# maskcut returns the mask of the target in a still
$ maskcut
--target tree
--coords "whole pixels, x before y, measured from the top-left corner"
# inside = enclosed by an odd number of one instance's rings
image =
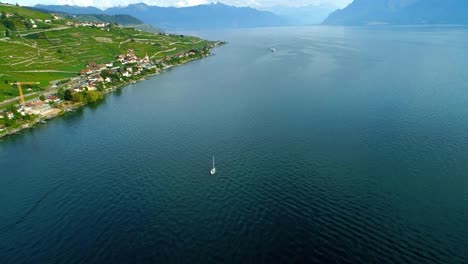
[[[5,32],[5,37],[10,37],[10,34],[8,28]]]
[[[104,79],[108,77],[110,74],[108,70],[104,70],[100,72],[100,77],[104,78]]]
[[[46,98],[43,94],[42,95],[41,94],[39,98],[41,101],[45,101],[46,99]]]
[[[63,100],[65,96],[65,90],[63,88],[59,88],[61,89],[58,89],[56,94],[58,95],[56,96]]]
[[[9,19],[4,19],[3,22],[3,24],[7,29],[14,30],[16,29],[15,25],[13,21]]]
[[[25,26],[28,30],[32,28],[32,23],[28,22],[30,21],[25,21],[24,24]]]
[[[4,11],[2,11],[0,17],[0,19],[3,19],[1,20],[6,19],[6,12]]]
[[[69,101],[71,101],[73,98],[72,94],[70,90],[71,89],[67,89],[66,91],[65,89],[64,96],[64,100]]]
[[[103,99],[103,94],[101,92],[97,91],[89,91],[87,92],[86,93],[86,98],[87,102],[95,102]]]
[[[75,102],[84,102],[85,100],[85,93],[83,92],[76,92],[78,93],[74,93],[72,96],[72,100]]]
[[[104,84],[101,82],[99,82],[96,86],[97,90],[100,92],[104,91]]]

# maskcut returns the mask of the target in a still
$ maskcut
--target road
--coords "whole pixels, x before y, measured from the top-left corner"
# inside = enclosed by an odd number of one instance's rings
[[[54,87],[56,88],[51,87],[43,91],[34,92],[23,95],[26,97],[24,98],[29,97],[33,95],[47,94],[52,93],[56,93],[59,87]],[[15,102],[20,100],[20,96],[16,96],[18,97],[11,98],[0,102],[0,108],[11,103]],[[76,84],[71,88],[75,88],[78,85],[82,85],[84,80],[79,77],[76,77],[72,79],[70,83],[63,84],[65,85],[70,85],[68,84],[78,82],[78,84]],[[52,81],[51,84],[55,84],[57,81],[61,81],[59,80],[54,80],[56,81]]]
[[[67,29],[69,29],[72,27],[57,27],[59,28],[55,28],[40,30],[38,30],[31,32],[23,34],[18,35],[21,37],[22,37],[34,34],[38,34],[38,33],[50,31],[55,31]]]

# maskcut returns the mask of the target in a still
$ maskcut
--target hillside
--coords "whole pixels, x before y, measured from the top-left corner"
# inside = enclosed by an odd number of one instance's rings
[[[126,26],[129,25],[140,25],[144,23],[140,20],[131,16],[127,15],[117,15],[95,14],[90,14],[88,15],[66,15],[67,18],[74,19],[81,21],[93,21],[98,22],[115,23]]]
[[[75,10],[71,6],[67,6],[70,8],[59,8],[62,6],[52,6],[48,9],[46,9],[48,6],[38,5],[34,7],[26,7],[30,9],[45,13],[57,14],[64,17],[69,19],[73,19],[81,21],[89,21],[111,23],[115,23],[126,26],[131,25],[142,25],[143,23],[142,21],[132,16],[119,14],[115,15],[111,15],[103,14],[101,10],[96,8],[90,9],[79,7]],[[96,13],[87,13],[91,10],[97,10]],[[75,13],[81,10],[81,11],[85,12],[81,14]],[[63,10],[69,10],[72,13],[68,13]]]
[[[43,29],[47,29],[56,27],[61,24],[60,21],[55,21],[54,23],[46,23],[46,20],[50,20],[50,22],[55,19],[52,15],[24,8],[20,8],[16,6],[12,5],[4,4],[0,4],[0,29],[2,33],[1,37],[7,28],[12,31],[21,30],[26,30],[34,28]],[[33,21],[30,19],[34,19]]]
[[[343,10],[338,10],[331,14],[323,23],[326,25],[360,25],[383,24],[468,24],[468,16],[465,14],[468,9],[468,1],[460,0],[355,0]]]
[[[104,14],[104,13],[101,9],[94,7],[89,6],[87,7],[76,6],[64,5],[48,5],[38,4],[33,7],[39,9],[52,11],[53,12],[61,13],[74,14],[86,14],[84,15],[91,14]]]
[[[137,4],[131,4],[125,7],[116,7],[110,8],[104,11],[90,7],[56,6],[36,5],[36,7],[58,12],[66,12],[72,14],[86,14],[86,12],[94,12],[94,14],[106,14],[111,15],[126,14],[141,19],[144,23],[152,25],[159,28],[168,29],[202,29],[225,28],[240,28],[253,27],[276,26],[285,25],[288,21],[272,13],[244,7],[235,7],[222,4],[210,4],[186,7],[182,8],[152,6],[141,3]]]
[[[206,46],[208,42],[194,37],[156,34],[143,32],[129,28],[123,28],[114,26],[103,28],[85,26],[71,27],[66,25],[73,22],[63,18],[56,20],[52,20],[48,29],[29,29],[19,26],[14,30],[9,31],[10,37],[0,37],[0,101],[19,95],[17,89],[10,84],[18,81],[27,82],[40,82],[39,89],[49,87],[52,80],[74,77],[90,62],[103,63],[114,61],[116,55],[123,53],[132,48],[136,55],[142,57],[147,54],[153,59],[160,59],[175,54]],[[17,13],[24,17],[24,22],[33,20],[51,18],[51,15],[19,7],[8,5],[0,5],[0,12],[11,14]],[[28,92],[34,92],[34,89]]]

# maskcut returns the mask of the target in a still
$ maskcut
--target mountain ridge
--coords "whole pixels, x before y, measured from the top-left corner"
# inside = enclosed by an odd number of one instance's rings
[[[72,14],[90,14],[86,12],[94,12],[98,14],[116,15],[119,14],[129,15],[141,20],[145,23],[161,28],[168,29],[205,29],[228,28],[243,28],[273,26],[282,26],[287,25],[286,19],[267,11],[262,11],[248,7],[236,7],[219,3],[206,4],[187,7],[164,7],[148,5],[143,3],[138,3],[125,6],[112,7],[103,10],[93,7],[80,7],[65,5],[66,6],[52,5],[35,5],[39,8],[57,12],[61,11]]]
[[[355,0],[343,9],[337,10],[329,15],[323,22],[324,25],[361,25],[384,24],[408,25],[415,24],[468,24],[468,16],[465,14],[468,9],[468,1],[452,0]]]

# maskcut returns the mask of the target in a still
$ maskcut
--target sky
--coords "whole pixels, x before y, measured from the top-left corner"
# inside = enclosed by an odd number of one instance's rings
[[[197,5],[202,4],[207,4],[217,0],[17,0],[14,2],[24,6],[33,6],[38,3],[43,4],[73,5],[84,6],[94,6],[102,9],[114,6],[125,6],[129,4],[142,2],[149,5],[166,6],[176,6],[180,7]],[[248,6],[261,9],[276,6],[281,6],[296,7],[312,5],[323,5],[332,6],[338,8],[343,8],[353,0],[220,0],[219,2],[230,5],[239,6]],[[6,2],[14,3],[12,1],[4,1]]]

